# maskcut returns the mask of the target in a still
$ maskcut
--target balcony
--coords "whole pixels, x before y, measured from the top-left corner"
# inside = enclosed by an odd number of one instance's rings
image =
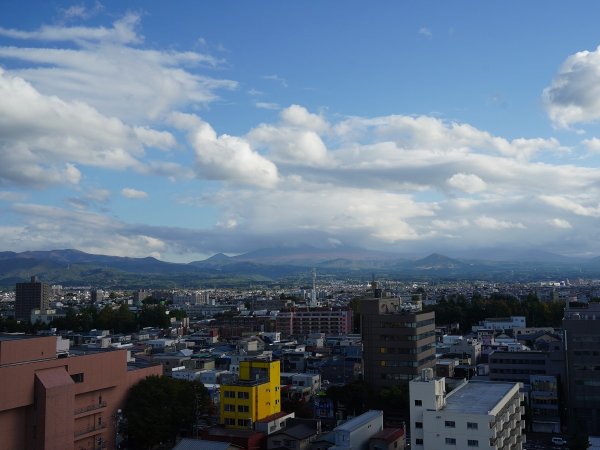
[[[82,417],[86,415],[91,414],[97,411],[106,407],[108,403],[104,402],[100,402],[102,403],[97,403],[93,404],[80,408],[75,409],[74,411],[74,415],[77,416]]]
[[[76,431],[74,435],[76,439],[80,439],[89,437],[93,435],[101,433],[105,428],[106,430],[106,424],[102,423],[102,424],[95,425],[82,430]]]

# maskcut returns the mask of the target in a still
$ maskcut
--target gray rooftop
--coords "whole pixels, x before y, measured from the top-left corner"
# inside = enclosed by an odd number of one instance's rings
[[[383,416],[383,412],[379,410],[370,410],[356,417],[355,417],[340,425],[336,427],[334,431],[353,431],[357,429],[372,420],[378,417]]]
[[[488,414],[501,400],[514,387],[516,383],[493,382],[479,381],[471,381],[451,392],[446,398],[446,405],[445,410],[451,412],[469,414]]]

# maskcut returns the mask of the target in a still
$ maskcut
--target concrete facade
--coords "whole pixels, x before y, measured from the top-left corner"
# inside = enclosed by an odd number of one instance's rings
[[[324,333],[328,335],[344,335],[349,334],[352,330],[352,321],[353,313],[351,309],[312,308],[314,309],[302,310],[280,311],[276,319],[276,329],[283,337],[298,336],[307,336],[313,333]]]
[[[40,282],[35,277],[31,277],[31,282],[16,283],[15,312],[15,316],[16,320],[25,321],[30,321],[31,313],[33,309],[44,310],[49,309],[49,304],[51,292],[50,286],[48,284]]]
[[[522,418],[524,411],[523,400],[519,383],[485,382],[465,382],[446,395],[445,378],[433,378],[433,372],[425,370],[422,376],[410,382],[411,448],[415,450],[466,449],[485,449],[494,450],[499,449],[522,450],[525,437],[523,433],[524,425]]]
[[[57,356],[57,336],[35,337],[0,335],[0,425],[1,447],[9,449],[43,449],[47,450],[115,448],[117,436],[116,431],[119,415],[129,388],[147,376],[163,374],[161,366],[153,366],[132,370],[127,365],[127,350],[116,350]]]
[[[363,360],[364,380],[376,389],[395,386],[400,382],[406,382],[418,376],[424,368],[433,367],[435,363],[435,312],[415,312],[403,309],[402,301],[398,298],[372,298],[360,300],[361,325],[361,329],[363,344]]]
[[[566,350],[568,390],[568,407],[569,427],[575,429],[577,425],[590,435],[600,435],[600,304],[595,303],[576,308],[566,308],[563,320]]]

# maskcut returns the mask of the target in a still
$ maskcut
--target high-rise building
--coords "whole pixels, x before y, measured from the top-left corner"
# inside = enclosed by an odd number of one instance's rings
[[[280,371],[280,360],[271,361],[264,359],[253,359],[240,362],[238,379],[232,382],[221,384],[220,395],[220,423],[228,428],[247,429],[254,430],[256,422],[281,412]]]
[[[523,395],[520,391],[520,383],[473,381],[464,382],[447,394],[445,386],[445,378],[433,378],[433,371],[426,369],[422,375],[409,383],[411,431],[411,448],[415,450],[442,449],[469,449],[482,448],[491,450],[502,449],[521,450],[525,441],[523,416],[525,412]]]
[[[0,335],[0,448],[7,449],[57,450],[72,449],[116,449],[120,439],[118,431],[122,419],[121,410],[130,387],[149,375],[162,375],[162,367],[158,365],[148,366],[128,365],[128,351],[123,349],[93,351],[87,347],[83,353],[69,348],[69,341],[53,336]]]
[[[50,294],[51,290],[49,285],[43,282],[39,282],[34,275],[29,282],[16,283],[15,319],[29,322],[30,320],[32,310],[36,309],[41,310],[45,310],[49,309]]]
[[[373,388],[385,388],[395,386],[400,382],[407,382],[418,376],[423,369],[433,367],[435,363],[435,312],[428,312],[416,311],[403,304],[402,300],[398,298],[375,297],[360,300],[361,331],[363,344],[364,378]]]
[[[590,435],[600,435],[600,383],[599,379],[600,369],[600,304],[596,303],[582,304],[578,308],[570,307],[566,308],[562,322],[565,335],[566,358],[568,393],[567,391],[568,427],[572,430],[578,432],[586,432]],[[576,428],[583,427],[582,431]]]

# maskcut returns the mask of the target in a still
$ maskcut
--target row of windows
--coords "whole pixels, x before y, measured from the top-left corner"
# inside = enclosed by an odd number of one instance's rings
[[[527,369],[500,369],[494,368],[489,370],[491,373],[510,374],[545,374],[546,372],[545,370]]]
[[[494,358],[493,355],[490,360],[490,364],[517,364],[540,365],[544,365],[546,360],[542,359],[522,359],[500,358]]]
[[[418,375],[411,374],[407,374],[387,373],[381,373],[379,377],[383,380],[392,380],[396,381],[400,380],[405,381],[409,381],[415,378]]]
[[[600,365],[584,364],[574,364],[573,366],[574,370],[589,371],[600,371]]]
[[[478,440],[468,440],[467,442],[467,446],[470,447],[479,447],[479,444]],[[446,445],[456,445],[456,439],[454,438],[446,438],[445,441]],[[416,445],[423,445],[423,439],[417,438],[415,441]]]
[[[236,405],[230,404],[225,404],[224,407],[224,411],[229,412],[235,412],[236,409]],[[237,407],[237,411],[240,412],[249,412],[249,406],[245,405],[238,405]]]
[[[599,356],[600,354],[600,352],[599,351],[585,350],[577,350],[573,352],[575,356]]]
[[[409,348],[387,347],[380,347],[380,353],[385,354],[385,353],[394,354],[418,354],[422,352],[426,351],[436,346],[432,343],[426,345],[414,348]],[[388,336],[390,341],[398,341],[397,336]],[[381,336],[382,338],[385,336]]]
[[[383,360],[379,360],[379,365],[383,367],[419,367],[420,363],[417,361],[406,361],[388,360],[390,361]]]
[[[478,440],[468,440],[467,442],[467,446],[470,447],[477,447],[480,445],[479,444]],[[445,441],[446,445],[456,445],[456,439],[454,438],[445,438]]]
[[[236,396],[236,392],[234,391],[230,391],[226,390],[225,392],[224,390],[224,397],[227,398],[235,398]],[[237,398],[244,399],[249,399],[249,393],[247,392],[239,391],[241,392],[237,392]]]
[[[589,379],[583,380],[579,379],[575,381],[575,384],[579,386],[596,386],[594,387],[600,386],[600,380],[596,379]]]
[[[594,336],[574,336],[573,338],[573,342],[589,342],[600,343],[600,335],[596,335]]]
[[[242,426],[249,427],[251,424],[251,419],[237,419],[237,421],[233,418],[225,418],[224,420],[224,424],[227,425],[236,426],[236,422],[238,426]]]

